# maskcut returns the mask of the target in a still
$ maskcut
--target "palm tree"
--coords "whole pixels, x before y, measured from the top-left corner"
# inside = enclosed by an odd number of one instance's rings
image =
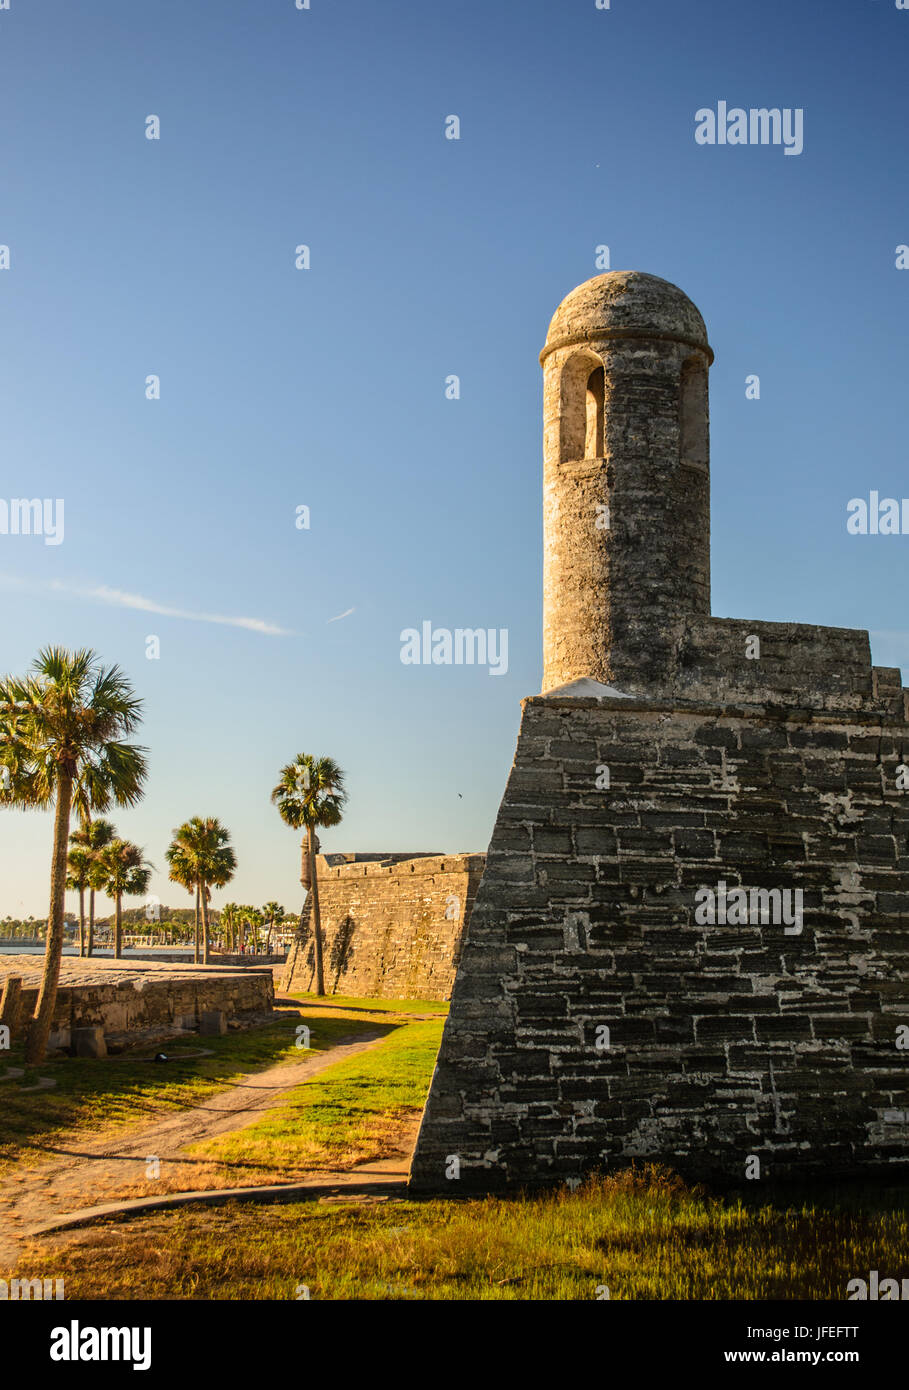
[[[122,805],[117,796],[117,788],[123,761],[122,745],[108,745],[95,756],[86,761],[74,783],[72,805],[79,818],[80,828],[70,835],[70,843],[88,851],[93,861],[97,856],[97,852],[112,842],[116,835],[115,827],[108,821],[93,821],[92,812],[107,812],[114,801]],[[89,873],[88,882],[90,898],[88,946],[87,955],[92,956],[94,944],[94,897],[97,885],[93,884]],[[80,920],[80,955],[82,937]]]
[[[91,649],[43,648],[25,676],[0,678],[0,763],[9,774],[0,780],[0,801],[24,808],[55,808],[49,908],[43,977],[26,1042],[26,1061],[32,1065],[43,1061],[56,1001],[62,951],[68,844],[74,788],[81,782],[91,785],[88,769],[99,765],[110,778],[110,794],[119,805],[134,805],[141,797],[147,767],[143,748],[121,741],[135,729],[141,717],[141,702],[118,666],[105,668]]]
[[[124,895],[143,895],[147,892],[153,866],[143,861],[143,851],[133,843],[122,839],[115,839],[101,851],[97,863],[97,876],[103,891],[115,901],[114,957],[119,959],[122,954],[122,899]]]
[[[94,947],[95,903],[95,891],[103,891],[103,867],[101,862],[104,851],[117,837],[116,829],[111,822],[102,819],[91,822],[83,833],[87,836],[87,844],[91,852],[93,864],[89,879],[89,927],[87,955],[92,956]]]
[[[208,904],[211,887],[223,887],[234,875],[236,868],[236,855],[230,844],[230,834],[217,818],[194,817],[173,831],[173,840],[166,853],[172,879],[196,894],[197,921],[195,939],[195,963],[199,958],[198,914],[201,907],[203,946],[203,963],[208,964],[210,960],[210,945],[208,919]]]
[[[220,923],[224,936],[225,948],[228,954],[234,952],[236,941],[236,935],[240,917],[240,910],[236,903],[230,902],[223,906],[220,913]]]
[[[243,926],[248,929],[248,933],[251,938],[253,952],[258,953],[258,931],[263,921],[263,917],[261,911],[253,905],[245,905],[240,908],[240,919]]]
[[[317,758],[307,754],[299,754],[295,761],[281,769],[279,782],[272,791],[271,798],[285,823],[295,829],[305,828],[303,846],[308,857],[308,876],[312,898],[317,995],[324,995],[323,953],[316,866],[316,828],[336,826],[340,821],[347,796],[344,786],[344,775],[336,762],[328,757]],[[300,880],[305,882],[307,875],[303,872]]]
[[[90,865],[87,882],[89,890],[89,914],[87,956],[93,955],[94,942],[95,892],[104,888],[96,869],[101,851],[115,839],[117,833],[112,823],[104,819],[89,820],[81,828],[70,835],[70,845],[84,849],[89,855]]]
[[[265,955],[269,954],[270,948],[272,931],[282,922],[285,915],[285,909],[276,902],[270,901],[262,906],[262,916],[268,928],[265,946]]]
[[[186,889],[190,894],[195,894],[193,939],[194,943],[194,962],[199,963],[199,890],[195,874],[195,867],[188,855],[173,842],[166,852],[169,868],[169,878]]]
[[[92,856],[86,848],[73,841],[73,835],[70,835],[70,847],[67,857],[68,876],[66,882],[68,888],[78,891],[79,897],[79,956],[85,956],[85,891],[89,884],[92,861]]]

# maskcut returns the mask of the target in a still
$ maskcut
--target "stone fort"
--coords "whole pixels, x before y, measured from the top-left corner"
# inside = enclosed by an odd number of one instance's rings
[[[544,677],[542,694],[524,701],[516,753],[463,939],[450,1010],[412,1165],[414,1191],[449,1191],[453,1171],[461,1190],[489,1191],[575,1181],[640,1160],[664,1161],[686,1177],[737,1184],[759,1164],[762,1175],[797,1179],[905,1171],[909,1157],[909,930],[909,802],[899,783],[909,751],[909,698],[897,670],[872,667],[867,632],[791,623],[719,619],[710,613],[708,373],[713,357],[702,316],[681,289],[647,273],[613,271],[576,287],[556,310],[541,357],[544,376]]]

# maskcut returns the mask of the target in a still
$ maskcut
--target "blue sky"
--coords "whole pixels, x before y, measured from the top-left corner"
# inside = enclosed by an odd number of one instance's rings
[[[604,12],[590,0],[313,0],[307,12],[287,0],[13,2],[0,17],[0,237],[11,263],[0,275],[0,497],[65,498],[64,544],[0,534],[0,671],[22,671],[42,644],[90,645],[125,669],[144,698],[151,773],[143,806],[116,819],[159,868],[152,889],[166,902],[190,904],[162,872],[170,830],[189,815],[219,815],[233,833],[240,871],[224,898],[299,906],[297,841],[267,801],[279,768],[300,750],[334,756],[348,772],[349,810],[326,849],[485,849],[512,756],[522,697],[538,692],[541,672],[541,346],[555,305],[595,272],[595,246],[609,245],[612,268],[646,270],[681,285],[703,312],[717,360],[711,372],[713,612],[871,628],[877,664],[909,666],[905,537],[847,536],[846,503],[853,496],[909,494],[905,454],[908,272],[895,269],[896,246],[909,242],[905,106],[909,16],[890,0],[774,0],[752,7],[721,0],[617,0]],[[46,914],[51,818],[0,812],[0,915]],[[717,104],[803,108],[805,151],[695,144],[695,111]],[[428,619],[438,626],[507,628],[510,669],[402,666],[399,633]],[[281,633],[141,611],[124,594],[185,613],[251,618]],[[295,270],[294,247],[311,246],[311,269]],[[760,375],[761,400],[745,400],[745,376]],[[448,115],[461,118],[461,140],[443,138]],[[160,376],[161,400],[145,399],[147,375]],[[147,115],[160,117],[161,140],[145,139]],[[460,400],[445,399],[445,378],[460,376]],[[148,635],[160,637],[161,659],[145,659]],[[297,506],[310,507],[310,530],[295,528]]]

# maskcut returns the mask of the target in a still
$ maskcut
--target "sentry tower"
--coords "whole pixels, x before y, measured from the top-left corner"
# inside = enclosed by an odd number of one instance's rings
[[[675,285],[645,272],[615,271],[584,282],[563,299],[551,322],[541,358],[544,382],[544,693],[585,677],[635,695],[664,692],[672,681],[679,619],[710,612],[710,563],[708,369],[713,360],[703,319],[692,301]]]

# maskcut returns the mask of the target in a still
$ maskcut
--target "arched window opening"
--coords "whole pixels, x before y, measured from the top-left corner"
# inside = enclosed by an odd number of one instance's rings
[[[559,458],[563,462],[603,457],[604,452],[604,406],[605,388],[603,364],[593,353],[582,351],[573,355],[563,366],[560,387],[559,439]]]
[[[691,357],[683,365],[680,386],[680,415],[679,419],[680,461],[684,466],[705,470],[709,463],[709,439],[707,373],[703,360],[699,357]]]

